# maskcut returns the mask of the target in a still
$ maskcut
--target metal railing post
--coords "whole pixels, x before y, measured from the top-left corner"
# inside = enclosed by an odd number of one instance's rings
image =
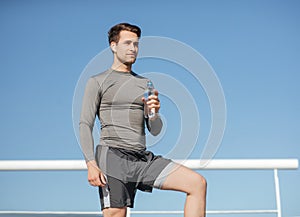
[[[280,192],[279,180],[278,175],[278,169],[274,169],[274,177],[275,185],[276,201],[276,206],[278,215],[276,216],[280,217],[282,216],[281,211],[281,207]]]
[[[131,215],[130,211],[131,213],[131,211],[129,207],[127,207],[126,217],[130,217]]]

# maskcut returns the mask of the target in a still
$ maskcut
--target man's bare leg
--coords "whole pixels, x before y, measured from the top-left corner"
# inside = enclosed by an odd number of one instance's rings
[[[205,178],[199,174],[188,168],[183,166],[176,166],[174,170],[168,175],[162,187],[163,190],[172,190],[184,192],[187,194],[184,210],[184,217],[205,217],[206,201],[206,192],[207,184]]]
[[[106,217],[126,217],[127,208],[125,207],[121,208],[107,208],[103,209],[103,216]]]

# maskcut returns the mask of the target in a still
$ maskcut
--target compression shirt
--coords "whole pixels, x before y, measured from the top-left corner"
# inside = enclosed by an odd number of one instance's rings
[[[106,71],[89,78],[86,86],[82,104],[79,127],[80,131],[80,141],[82,150],[86,161],[94,160],[94,140],[92,134],[94,124],[96,116],[99,118],[101,126],[100,140],[100,144],[103,145],[137,151],[146,149],[145,132],[145,122],[151,134],[156,135],[161,131],[162,125],[161,119],[158,114],[157,118],[152,121],[144,118],[144,105],[142,98],[145,91],[148,79],[138,75],[133,72],[121,72],[110,69]]]

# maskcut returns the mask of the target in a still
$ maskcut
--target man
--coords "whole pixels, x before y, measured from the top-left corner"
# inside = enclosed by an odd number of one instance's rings
[[[111,28],[108,34],[110,47],[113,53],[113,62],[111,68],[90,78],[87,83],[84,95],[80,120],[80,141],[87,165],[88,171],[88,181],[93,186],[99,186],[99,191],[102,211],[105,217],[126,217],[126,207],[133,207],[136,190],[151,192],[153,188],[180,191],[187,194],[184,212],[185,217],[205,217],[206,195],[206,180],[199,174],[181,165],[177,165],[172,161],[159,156],[155,156],[152,152],[146,150],[145,139],[145,124],[152,135],[158,135],[162,127],[162,122],[159,115],[160,103],[157,90],[145,100],[143,95],[149,80],[136,74],[132,71],[132,66],[135,62],[138,53],[141,31],[139,27],[126,23],[120,23]],[[101,121],[101,138],[95,154],[92,132],[96,115]],[[149,109],[155,109],[155,117],[150,119],[144,113],[145,106]]]

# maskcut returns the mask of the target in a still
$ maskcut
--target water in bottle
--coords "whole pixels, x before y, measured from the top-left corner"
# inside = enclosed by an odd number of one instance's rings
[[[149,96],[154,95],[154,87],[152,82],[150,81],[148,81],[147,84],[147,89],[146,89],[144,97],[145,97],[146,101],[147,101]],[[150,120],[154,118],[155,116],[155,108],[149,109],[146,103],[145,106],[145,115],[146,119],[148,117]]]

